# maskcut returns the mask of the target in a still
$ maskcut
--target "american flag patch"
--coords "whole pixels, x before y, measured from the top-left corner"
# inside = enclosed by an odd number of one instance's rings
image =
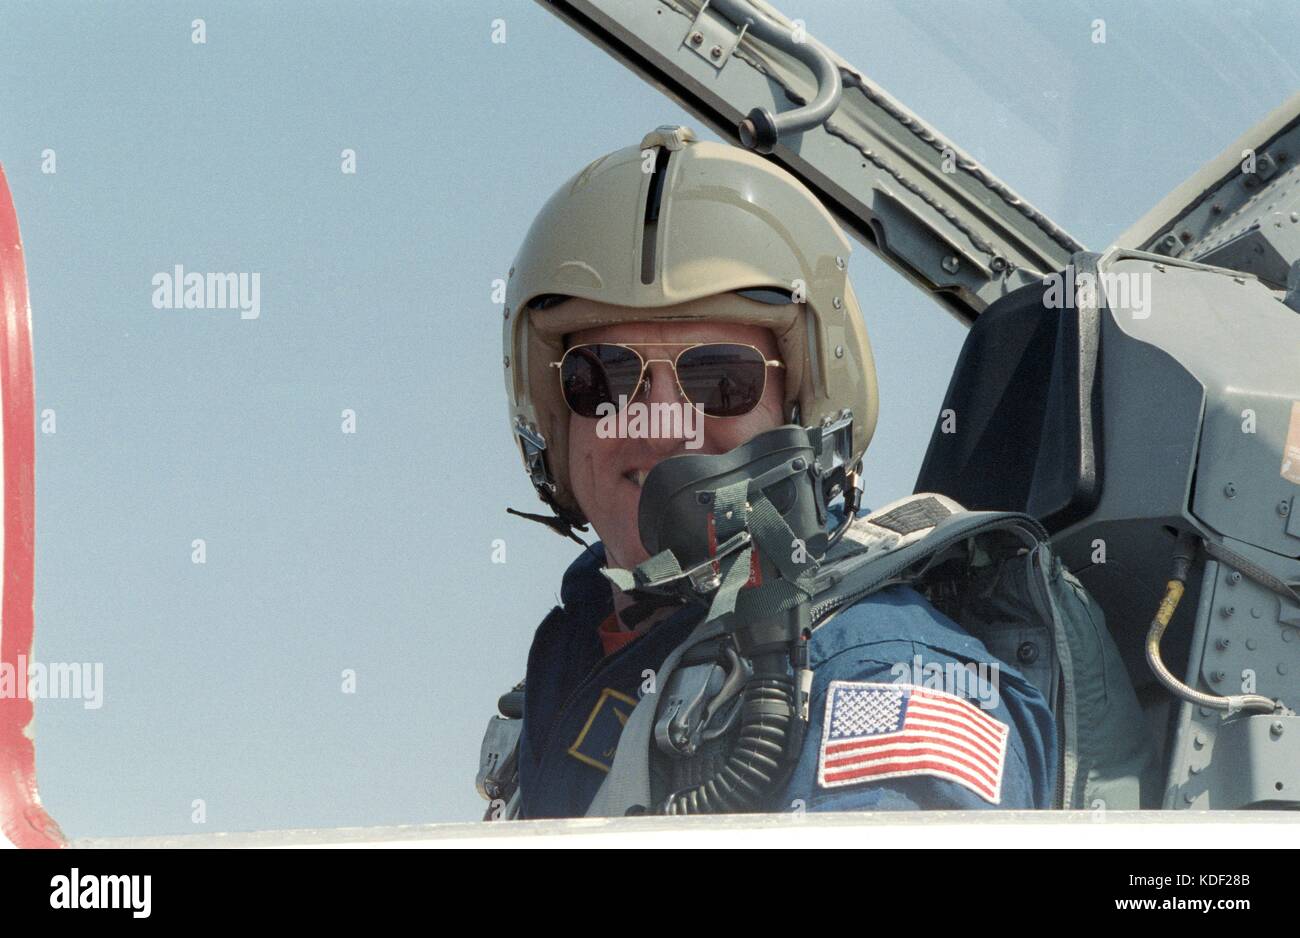
[[[818,784],[826,789],[891,778],[925,775],[943,778],[966,787],[993,804],[999,803],[1009,728],[963,698],[942,691],[904,684],[833,681],[829,687],[818,767]]]

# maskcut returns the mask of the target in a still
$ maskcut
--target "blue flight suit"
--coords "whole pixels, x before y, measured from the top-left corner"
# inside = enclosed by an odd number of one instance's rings
[[[1042,694],[1014,669],[993,657],[983,644],[941,613],[911,587],[894,586],[880,591],[835,615],[813,632],[808,651],[814,675],[809,724],[801,754],[784,794],[773,802],[772,811],[801,806],[808,811],[1021,808],[1052,808],[1057,760],[1056,723]],[[610,655],[605,657],[597,628],[613,611],[611,587],[599,570],[604,564],[603,546],[597,543],[580,556],[564,574],[560,601],[538,628],[528,658],[519,765],[522,818],[583,816],[609,770],[621,730],[652,673],[692,631],[702,612],[683,607]],[[900,663],[914,668],[918,658],[925,665],[997,663],[998,705],[981,712],[1007,727],[996,801],[943,775],[925,773],[825,786],[818,778],[828,691],[834,681],[839,689],[856,690],[839,682],[897,684]],[[866,689],[871,694],[894,692]]]

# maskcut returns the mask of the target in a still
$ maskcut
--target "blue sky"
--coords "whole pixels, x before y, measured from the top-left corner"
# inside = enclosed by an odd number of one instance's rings
[[[37,658],[104,663],[104,707],[54,699],[37,704],[38,775],[46,806],[72,836],[471,820],[482,810],[472,787],[479,737],[497,696],[522,675],[530,635],[554,600],[572,546],[503,510],[535,508],[507,429],[500,363],[500,310],[490,299],[536,209],[577,168],[665,123],[693,123],[689,116],[531,1],[490,3],[0,3],[0,152],[23,226],[33,307],[38,409],[55,411],[57,432],[37,435]],[[1293,3],[790,0],[779,5],[1094,249],[1102,246],[1300,85],[1293,47],[1300,11]],[[849,267],[875,347],[882,394],[880,427],[867,459],[867,502],[878,504],[909,491],[965,331],[859,246]],[[154,308],[152,277],[179,264],[190,270],[259,272],[261,312]],[[191,42],[193,18],[206,20],[207,43]],[[356,151],[357,173],[340,172],[342,150]],[[490,562],[495,539],[506,541],[507,564]],[[1106,19],[1106,44],[1091,42],[1094,19]],[[506,20],[506,43],[490,42],[495,18]],[[44,150],[55,150],[57,173],[41,173]],[[191,562],[196,538],[205,542],[206,563]],[[342,433],[343,411],[355,413],[356,433]],[[356,693],[342,693],[344,671],[356,674]]]

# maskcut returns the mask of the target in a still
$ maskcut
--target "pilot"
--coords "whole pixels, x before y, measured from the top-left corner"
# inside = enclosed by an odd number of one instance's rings
[[[674,786],[657,757],[649,759],[651,804],[620,805],[604,792],[626,727],[667,660],[691,635],[703,612],[695,606],[667,606],[648,612],[602,574],[602,568],[630,569],[649,559],[637,525],[642,482],[660,460],[685,453],[722,454],[781,424],[838,426],[855,466],[872,436],[878,410],[873,359],[859,306],[846,273],[850,245],[823,205],[792,175],[753,152],[697,139],[687,127],[660,127],[640,143],[592,161],[557,191],[534,220],[510,272],[506,298],[504,365],[511,425],[531,480],[550,514],[528,516],[574,538],[590,524],[599,538],[576,557],[564,576],[559,600],[534,633],[523,686],[514,817],[543,818],[651,811]],[[909,586],[891,586],[839,611],[811,633],[806,652],[812,679],[806,726],[793,768],[756,809],[778,811],[1046,808],[1053,805],[1057,739],[1052,713],[1038,690]],[[996,693],[919,681],[922,673],[996,673]],[[702,441],[680,431],[682,407],[702,413]]]

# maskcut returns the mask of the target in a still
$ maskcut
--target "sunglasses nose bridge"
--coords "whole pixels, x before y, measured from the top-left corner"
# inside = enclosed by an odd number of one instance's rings
[[[647,358],[644,363],[641,390],[647,400],[665,403],[677,402],[682,394],[675,368],[674,360],[661,358]]]

